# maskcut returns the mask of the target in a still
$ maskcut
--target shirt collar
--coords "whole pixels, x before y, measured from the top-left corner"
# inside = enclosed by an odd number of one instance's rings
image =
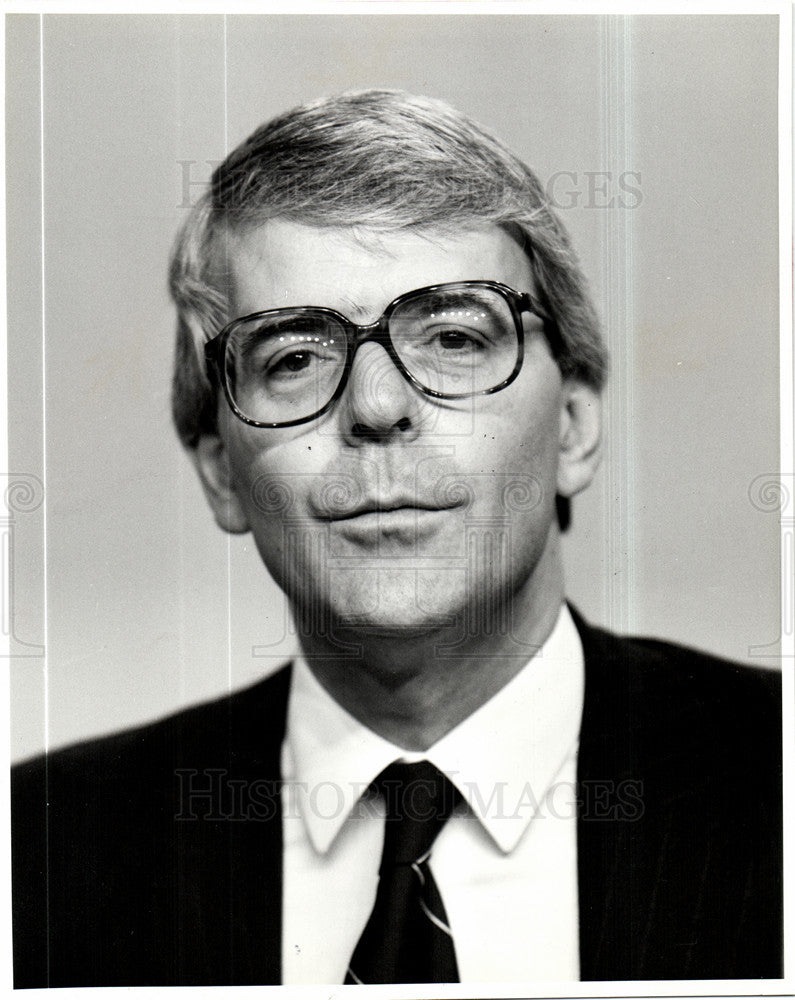
[[[283,763],[284,779],[294,784],[306,831],[316,851],[326,853],[363,791],[386,766],[396,760],[430,760],[455,784],[497,846],[506,854],[513,850],[540,809],[557,773],[577,749],[583,701],[584,671],[582,644],[567,606],[563,605],[551,634],[525,667],[501,690],[424,753],[410,753],[379,736],[346,712],[320,685],[301,656],[294,664]]]

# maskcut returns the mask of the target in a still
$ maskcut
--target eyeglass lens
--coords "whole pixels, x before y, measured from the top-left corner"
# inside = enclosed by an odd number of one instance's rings
[[[238,324],[229,334],[225,359],[227,385],[236,406],[246,417],[257,422],[272,423],[299,420],[321,410],[332,398],[344,376],[348,354],[348,333],[343,323],[329,314],[308,309],[286,309],[255,317]],[[388,324],[391,342],[401,364],[423,389],[450,397],[465,397],[493,389],[510,376],[517,362],[518,342],[514,317],[508,302],[493,288],[471,288],[455,290],[443,289],[408,298],[393,309]]]

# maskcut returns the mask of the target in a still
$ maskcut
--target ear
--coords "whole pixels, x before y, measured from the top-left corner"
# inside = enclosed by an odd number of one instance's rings
[[[596,391],[584,383],[574,380],[566,380],[562,387],[562,396],[557,491],[561,496],[570,498],[588,486],[592,480],[601,459],[601,399]]]
[[[235,488],[228,452],[222,438],[216,434],[204,434],[191,454],[205,493],[218,525],[228,533],[246,533],[249,529],[248,520]]]

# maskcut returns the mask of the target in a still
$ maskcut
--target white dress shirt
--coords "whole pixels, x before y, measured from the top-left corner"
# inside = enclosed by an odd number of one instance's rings
[[[576,761],[584,688],[583,654],[579,636],[565,604],[550,637],[523,669],[491,699],[423,754],[404,751],[362,725],[332,699],[299,657],[294,667],[282,755],[284,860],[282,965],[284,984],[343,983],[350,958],[375,901],[384,825],[383,807],[354,810],[362,792],[386,766],[396,760],[430,760],[456,784],[468,806],[457,809],[438,836],[429,862],[452,927],[461,982],[579,980],[576,793]]]

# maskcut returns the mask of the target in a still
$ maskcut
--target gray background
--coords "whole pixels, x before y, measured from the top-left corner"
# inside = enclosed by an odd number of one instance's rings
[[[496,131],[550,183],[560,170],[554,190],[602,311],[614,369],[606,400],[606,458],[596,484],[574,504],[574,528],[565,545],[570,595],[590,620],[621,630],[667,637],[761,665],[773,665],[779,631],[779,520],[751,500],[757,478],[778,470],[777,18],[773,16],[203,16],[51,15],[28,15],[9,15],[7,23],[7,127],[10,469],[33,489],[33,499],[11,514],[13,754],[19,756],[89,735],[123,727],[244,684],[274,668],[293,644],[282,600],[246,538],[227,538],[215,527],[192,471],[170,428],[168,398],[174,320],[165,289],[166,254],[185,209],[184,181],[207,179],[210,167],[264,119],[300,101],[354,87],[394,86],[445,98]],[[642,196],[622,194],[617,178],[629,170]]]

